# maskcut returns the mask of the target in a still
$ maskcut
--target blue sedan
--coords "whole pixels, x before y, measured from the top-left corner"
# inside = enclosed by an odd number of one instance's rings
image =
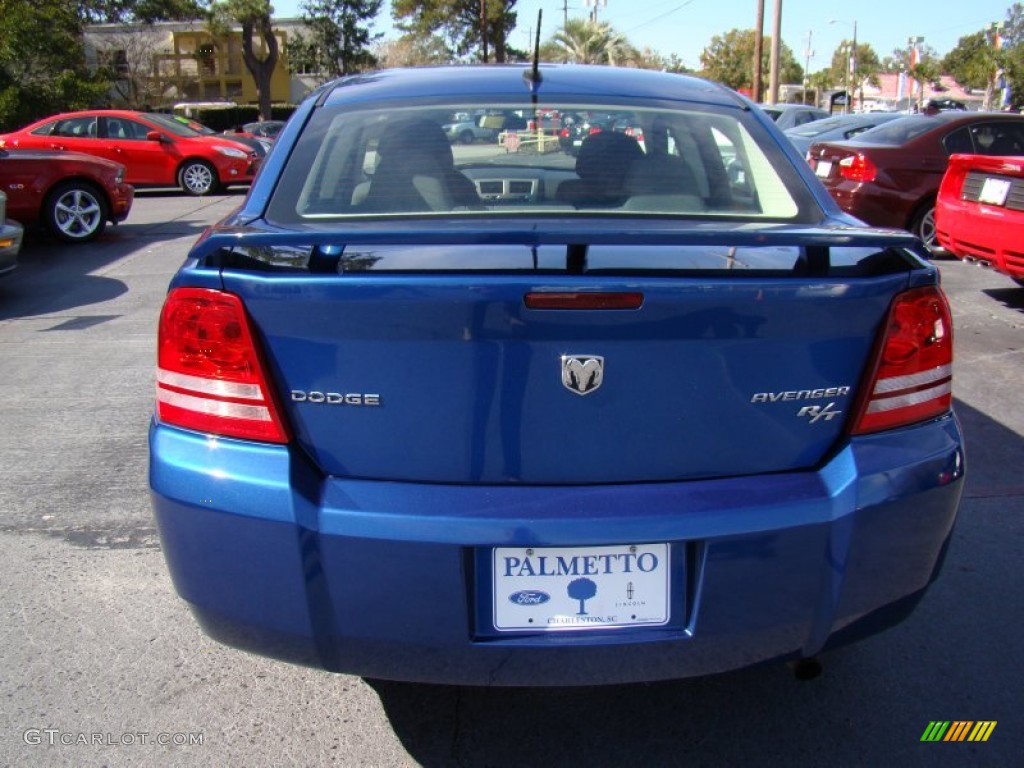
[[[952,407],[952,324],[937,272],[919,242],[906,232],[866,228],[839,209],[774,123],[756,105],[729,89],[691,77],[629,69],[545,65],[391,70],[343,78],[320,88],[292,115],[240,209],[201,236],[171,283],[159,320],[156,407],[150,430],[150,485],[162,545],[175,587],[210,637],[256,653],[372,678],[473,685],[591,685],[706,675],[769,661],[802,660],[882,630],[905,618],[939,573],[964,486],[963,445]],[[529,125],[540,114],[613,113],[627,117],[636,133],[592,130],[570,154],[549,134],[511,131],[501,145],[451,145],[441,126],[448,115],[481,110],[515,115]]]

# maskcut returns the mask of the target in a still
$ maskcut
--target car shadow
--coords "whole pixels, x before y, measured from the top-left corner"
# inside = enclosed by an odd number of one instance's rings
[[[931,754],[948,746],[920,742],[931,720],[997,720],[991,743],[964,745],[956,758],[993,765],[1018,761],[1020,693],[1005,675],[1018,666],[1020,572],[1021,544],[1019,521],[1024,510],[1024,489],[1012,486],[1024,448],[1024,438],[963,402],[956,404],[968,447],[969,480],[942,574],[908,620],[878,635],[821,656],[825,673],[813,681],[798,681],[786,664],[773,663],[715,676],[668,682],[587,688],[492,688],[411,684],[366,679],[376,693],[397,737],[416,764],[429,768],[460,764],[496,768],[569,764],[594,766],[649,765],[886,765],[898,754],[902,765],[929,765],[953,756]]]
[[[128,290],[123,282],[100,274],[107,266],[155,243],[182,238],[181,257],[209,224],[211,219],[209,208],[218,208],[217,213],[225,214],[243,201],[246,188],[233,188],[226,193],[205,199],[183,199],[182,192],[174,190],[144,190],[137,193],[139,198],[167,198],[167,205],[134,206],[126,221],[115,226],[108,226],[102,235],[92,242],[70,245],[59,241],[37,228],[26,229],[23,246],[18,258],[18,268],[0,280],[0,320],[58,313],[111,300]]]
[[[1016,287],[1012,285],[1008,287],[996,289],[984,289],[983,293],[1004,305],[1009,309],[1013,309],[1019,312],[1024,312],[1024,287]]]

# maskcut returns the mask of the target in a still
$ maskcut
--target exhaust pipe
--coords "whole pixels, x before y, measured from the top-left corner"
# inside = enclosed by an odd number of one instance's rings
[[[823,665],[817,657],[806,657],[789,663],[790,668],[795,679],[801,681],[810,681],[820,676],[823,671]]]

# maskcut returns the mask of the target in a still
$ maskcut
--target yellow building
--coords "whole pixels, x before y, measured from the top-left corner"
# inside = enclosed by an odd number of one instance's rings
[[[151,24],[99,24],[86,27],[84,39],[87,65],[94,71],[100,67],[109,67],[116,75],[109,97],[112,105],[134,108],[165,107],[182,102],[211,102],[218,101],[253,104],[258,100],[256,84],[243,59],[241,28],[237,27],[225,36],[214,37],[202,20],[187,22],[159,22]],[[275,103],[297,103],[319,80],[315,77],[292,72],[287,62],[287,41],[304,27],[302,19],[284,19],[273,22],[279,48],[279,60],[271,78],[271,101]],[[253,36],[253,50],[259,58],[267,54],[266,45],[258,35]]]

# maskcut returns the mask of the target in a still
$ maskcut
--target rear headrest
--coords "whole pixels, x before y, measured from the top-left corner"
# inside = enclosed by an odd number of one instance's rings
[[[451,146],[442,129],[437,123],[421,118],[400,120],[388,126],[379,140],[376,151],[382,161],[391,166],[406,166],[409,171],[419,170],[425,167],[434,167],[449,168],[453,167],[453,158]]]
[[[643,151],[635,139],[624,134],[611,131],[603,131],[586,137],[580,147],[575,166],[577,175],[582,179],[597,180],[624,178],[632,162],[643,156]]]

